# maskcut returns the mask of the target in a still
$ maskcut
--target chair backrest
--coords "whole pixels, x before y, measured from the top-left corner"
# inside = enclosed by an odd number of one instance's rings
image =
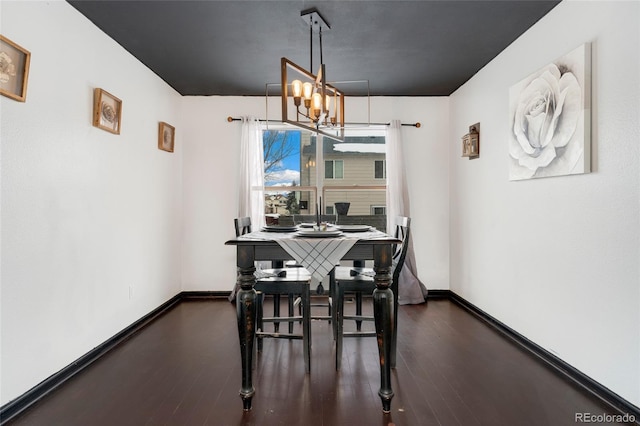
[[[236,237],[247,234],[252,232],[251,221],[251,217],[242,217],[234,219],[234,223],[236,235]],[[283,268],[283,261],[271,261],[272,268]]]
[[[399,276],[405,260],[409,244],[411,219],[408,217],[397,217],[395,220],[395,232],[394,237],[402,241],[394,246],[393,257],[393,285],[397,287]]]
[[[241,217],[239,218],[235,218],[234,221],[236,237],[246,234],[251,232],[251,218],[249,217]]]

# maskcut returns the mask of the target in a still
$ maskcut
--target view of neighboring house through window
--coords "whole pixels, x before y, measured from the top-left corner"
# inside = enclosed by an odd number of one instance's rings
[[[265,179],[265,210],[267,221],[279,219],[281,223],[290,221],[293,214],[316,215],[317,189],[322,197],[322,214],[333,215],[345,215],[343,223],[347,223],[350,219],[357,223],[367,223],[367,217],[377,216],[371,224],[378,227],[386,212],[386,171],[384,130],[370,130],[352,135],[347,134],[344,142],[340,142],[327,137],[318,138],[314,133],[302,130],[270,130],[263,131]],[[322,140],[322,164],[316,164],[316,146],[318,139]],[[325,176],[320,185],[316,184],[316,169],[319,165]]]

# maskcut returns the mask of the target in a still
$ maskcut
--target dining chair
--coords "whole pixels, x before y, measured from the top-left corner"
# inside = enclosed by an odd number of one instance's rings
[[[252,231],[251,217],[241,217],[235,219],[234,222],[236,237]],[[301,299],[295,294],[288,294],[288,316],[293,317],[295,307],[298,306],[300,317],[302,314]],[[280,317],[281,299],[281,294],[272,294],[273,302],[274,317]],[[277,273],[283,273],[281,269],[284,267],[294,267],[282,261],[272,261],[271,265],[273,269],[278,269]],[[274,321],[273,327],[275,332],[279,332],[279,321]],[[294,323],[289,321],[288,326],[288,332],[293,333]],[[301,267],[301,265],[295,265],[295,267]]]
[[[256,320],[256,328],[257,350],[261,351],[264,338],[302,339],[305,368],[306,373],[310,372],[311,335],[310,300],[310,287],[311,275],[305,268],[279,268],[262,269],[256,272],[256,283],[254,287],[258,295],[258,300]],[[293,305],[289,303],[289,316],[280,316],[280,295],[287,295],[290,300],[298,298],[301,308],[301,315],[294,315]],[[248,216],[234,219],[237,237],[251,232],[251,220]],[[266,295],[272,296],[274,305],[274,315],[270,317],[264,317],[264,299]],[[280,322],[287,322],[289,326],[289,333],[281,333],[278,326]],[[300,322],[302,326],[302,333],[293,333],[294,322]],[[264,323],[274,323],[274,332],[269,332],[264,329]]]
[[[354,261],[353,267],[340,266],[335,268],[334,277],[335,294],[334,311],[334,331],[336,343],[336,370],[340,370],[342,357],[343,339],[347,337],[353,337],[376,336],[375,331],[362,331],[361,325],[363,321],[373,321],[375,317],[363,315],[362,310],[363,295],[372,295],[376,287],[374,280],[375,271],[371,268],[366,268],[363,261]],[[393,320],[394,328],[392,335],[390,367],[395,367],[396,362],[398,299],[397,301],[399,275],[404,263],[410,235],[410,217],[396,217],[394,237],[402,241],[393,247],[391,288],[394,294],[394,316]],[[356,315],[346,315],[344,311],[345,297],[349,295],[355,295]],[[356,331],[344,331],[344,320],[354,320],[356,324]]]

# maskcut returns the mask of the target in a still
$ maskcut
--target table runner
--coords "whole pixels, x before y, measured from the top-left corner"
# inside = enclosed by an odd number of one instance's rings
[[[281,239],[277,240],[281,247],[289,253],[295,260],[309,271],[315,279],[321,282],[338,263],[343,256],[349,251],[358,240],[357,238],[301,238]]]
[[[295,236],[289,233],[279,233],[258,231],[250,233],[238,238],[239,239],[275,241],[300,264],[308,270],[317,281],[321,282],[338,263],[343,256],[349,251],[358,240],[363,239],[372,239],[389,237],[380,231],[373,231],[357,233],[351,233],[347,236],[334,237],[328,238],[304,238]]]

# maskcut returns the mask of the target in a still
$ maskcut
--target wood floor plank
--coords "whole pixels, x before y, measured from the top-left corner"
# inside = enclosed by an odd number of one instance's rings
[[[326,321],[312,321],[312,357],[311,374],[305,375],[301,340],[266,339],[253,374],[256,391],[251,412],[243,412],[239,394],[241,369],[234,304],[218,299],[198,299],[182,302],[64,384],[8,424],[17,426],[186,425],[308,425],[312,426],[393,425],[575,425],[575,412],[615,413],[611,408],[559,375],[460,307],[447,300],[431,300],[425,305],[400,306],[397,368],[392,371],[392,385],[395,393],[390,414],[382,414],[379,396],[379,361],[375,338],[345,338],[341,371],[335,372],[334,346],[330,324]],[[346,304],[344,309],[352,309],[354,304]]]

